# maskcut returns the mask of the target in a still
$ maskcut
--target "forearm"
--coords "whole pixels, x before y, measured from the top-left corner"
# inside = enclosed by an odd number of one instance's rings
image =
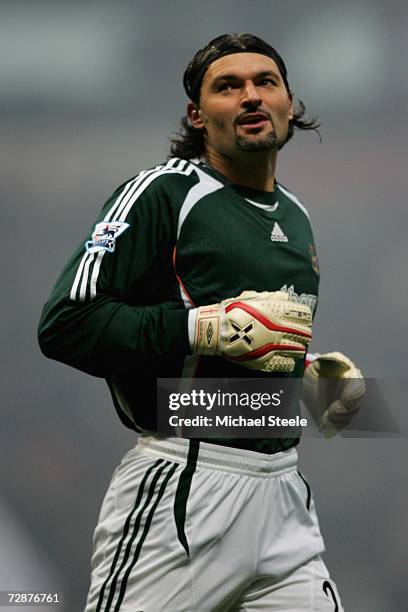
[[[187,323],[188,312],[173,303],[166,303],[149,306],[131,306],[114,300],[107,296],[99,296],[96,300],[89,303],[65,302],[48,302],[44,307],[39,328],[39,341],[42,352],[48,357],[62,362],[96,376],[105,376],[110,373],[132,370],[145,355],[188,354],[189,348]]]

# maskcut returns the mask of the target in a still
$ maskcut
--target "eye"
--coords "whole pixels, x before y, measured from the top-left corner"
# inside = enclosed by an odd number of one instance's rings
[[[217,90],[220,92],[226,91],[227,92],[233,89],[233,85],[232,84],[228,82],[223,82],[225,83],[221,83],[218,87]]]
[[[277,85],[277,83],[275,79],[268,77],[269,78],[265,78],[259,83],[263,86],[269,87],[273,87]]]

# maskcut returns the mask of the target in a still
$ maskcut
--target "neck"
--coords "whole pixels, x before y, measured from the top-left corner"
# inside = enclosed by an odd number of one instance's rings
[[[271,192],[274,190],[275,176],[275,171],[277,159],[277,151],[242,152],[242,154],[233,158],[221,154],[208,148],[205,154],[208,164],[221,174],[230,180],[232,183],[258,190]]]

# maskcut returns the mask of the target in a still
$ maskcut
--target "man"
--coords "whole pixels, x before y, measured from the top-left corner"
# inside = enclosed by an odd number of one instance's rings
[[[230,610],[323,611],[342,610],[338,592],[319,555],[324,549],[309,485],[296,469],[298,432],[287,437],[190,440],[158,435],[155,404],[157,379],[191,376],[206,378],[302,378],[319,280],[313,238],[308,213],[299,200],[274,179],[279,149],[292,137],[294,129],[316,129],[317,123],[303,119],[304,107],[296,110],[283,60],[270,45],[250,34],[226,34],[215,39],[196,54],[183,76],[189,101],[180,138],[174,140],[168,162],[143,172],[117,189],[106,203],[85,245],[80,247],[64,269],[43,312],[38,338],[44,354],[107,380],[119,416],[124,424],[142,433],[136,447],[127,454],[115,472],[104,501],[95,534],[91,585],[85,611],[159,612],[224,611]],[[329,433],[348,422],[364,389],[345,383],[337,403],[321,406],[318,383],[325,367],[334,376],[353,383],[362,376],[352,363],[338,352],[315,358],[308,369],[308,399]]]

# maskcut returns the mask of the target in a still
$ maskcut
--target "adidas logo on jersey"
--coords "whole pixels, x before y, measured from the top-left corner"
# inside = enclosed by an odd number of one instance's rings
[[[275,222],[270,237],[273,242],[288,242],[288,238],[287,237],[282,230],[277,222]]]

